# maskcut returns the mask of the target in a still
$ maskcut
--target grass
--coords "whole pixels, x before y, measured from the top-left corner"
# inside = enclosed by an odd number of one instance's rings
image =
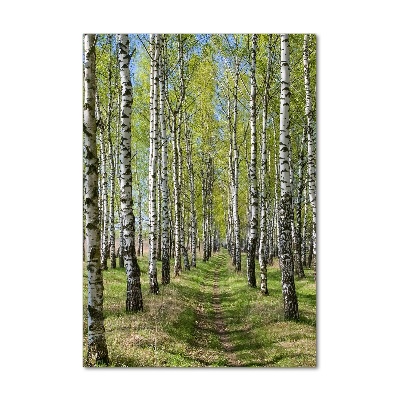
[[[280,271],[276,261],[268,270],[268,285],[270,296],[263,296],[258,289],[253,289],[247,286],[245,270],[236,274],[231,266],[226,251],[213,256],[208,263],[198,261],[196,268],[172,279],[170,285],[162,286],[159,296],[150,294],[147,273],[148,259],[142,257],[138,259],[142,275],[142,290],[144,306],[144,312],[133,314],[125,314],[125,298],[126,282],[125,271],[121,268],[104,270],[104,310],[106,335],[111,367],[214,367],[227,365],[227,357],[214,324],[213,293],[214,269],[219,268],[219,291],[223,317],[230,342],[239,366],[294,367],[316,367],[316,289],[312,271],[306,269],[306,279],[296,280],[296,286],[299,304],[300,321],[284,321],[280,277]],[[83,358],[85,361],[87,341],[87,283],[86,270],[84,267],[83,334]],[[245,256],[241,264],[245,268]],[[159,275],[162,265],[158,265]]]

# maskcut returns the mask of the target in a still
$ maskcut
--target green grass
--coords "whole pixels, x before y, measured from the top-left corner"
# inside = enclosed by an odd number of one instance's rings
[[[245,267],[247,260],[243,257],[242,264],[244,271],[236,274],[230,264],[226,251],[212,257],[208,264],[198,260],[198,267],[176,278],[172,278],[170,285],[162,286],[159,296],[150,294],[147,274],[148,258],[139,258],[139,263],[142,273],[142,290],[144,306],[144,312],[129,314],[125,313],[125,298],[126,282],[125,271],[121,268],[104,271],[104,312],[107,344],[112,367],[162,367],[191,367],[222,366],[227,365],[227,359],[218,334],[214,328],[214,312],[212,303],[214,270],[219,268],[219,290],[223,316],[231,344],[239,365],[244,366],[289,367],[316,367],[316,289],[312,271],[306,269],[306,279],[296,280],[300,317],[298,322],[284,320],[279,268],[276,261],[268,270],[268,285],[270,296],[263,296],[258,289],[247,287]],[[87,341],[87,283],[86,270],[84,267],[83,334],[83,358],[85,361]],[[161,264],[157,268],[161,276]],[[259,285],[259,270],[257,276]]]

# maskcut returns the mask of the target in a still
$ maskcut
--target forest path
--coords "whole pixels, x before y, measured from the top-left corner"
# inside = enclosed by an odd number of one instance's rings
[[[225,320],[223,315],[220,297],[219,276],[220,268],[224,268],[226,265],[226,258],[221,254],[217,255],[218,262],[214,264],[213,285],[212,305],[214,313],[214,328],[215,332],[218,336],[227,362],[226,366],[231,367],[236,367],[241,366],[239,362],[234,351],[234,347],[229,338],[229,334]]]

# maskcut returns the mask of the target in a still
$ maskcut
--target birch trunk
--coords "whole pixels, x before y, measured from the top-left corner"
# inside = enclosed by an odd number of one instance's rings
[[[298,278],[305,278],[304,267],[302,253],[303,242],[302,233],[302,206],[303,202],[304,180],[303,176],[304,158],[304,151],[305,133],[304,129],[303,135],[301,139],[301,145],[299,157],[298,176],[298,192],[296,202],[296,218],[297,222],[295,230],[296,240],[295,242],[297,247],[296,251],[297,253],[297,258],[298,262],[297,269]]]
[[[212,158],[210,156],[209,161],[209,171],[207,177],[208,182],[207,186],[208,188],[207,193],[208,201],[207,199],[208,219],[208,245],[207,260],[211,258],[213,247],[213,203],[212,198],[213,188],[214,166]]]
[[[208,228],[207,207],[207,195],[206,197],[207,189],[207,182],[205,173],[203,171],[202,176],[203,174],[202,183],[202,202],[203,224],[203,260],[204,262],[208,260],[207,256],[208,254]]]
[[[286,319],[298,319],[299,315],[297,298],[294,279],[294,269],[292,247],[291,229],[292,213],[292,191],[290,179],[289,150],[290,141],[289,124],[290,88],[289,65],[289,38],[288,34],[281,34],[281,85],[280,108],[280,134],[279,157],[281,194],[280,198],[279,233],[279,256],[282,279],[282,288],[284,307],[284,315]]]
[[[104,122],[100,107],[100,102],[98,93],[96,93],[96,116],[97,126],[100,133],[98,136],[100,147],[100,153],[99,196],[100,227],[101,231],[100,242],[100,258],[101,268],[106,271],[107,268],[107,257],[108,235],[108,203],[107,180],[106,155],[105,142],[105,137],[106,135]]]
[[[234,175],[233,160],[233,150],[232,135],[233,125],[231,119],[231,110],[230,99],[228,96],[227,103],[227,117],[229,137],[229,152],[228,163],[229,179],[230,177],[229,184],[227,190],[227,214],[224,210],[224,218],[226,221],[226,245],[227,249],[232,261],[232,265],[236,268],[236,258],[235,243],[233,239],[234,230],[233,226],[232,205],[233,199]]]
[[[186,153],[187,155],[187,167],[189,178],[190,207],[190,237],[191,259],[191,267],[196,267],[196,237],[197,223],[196,219],[195,196],[195,190],[194,173],[192,159],[192,146],[191,133],[188,129],[185,120]]]
[[[101,153],[102,189],[102,220],[103,222],[101,240],[101,263],[102,269],[107,270],[108,246],[108,224],[109,220],[108,211],[108,191],[107,172],[106,163],[107,165],[106,151],[106,147],[105,143],[106,139],[105,135],[105,131],[103,128],[100,143]]]
[[[312,228],[312,245],[314,261],[316,264],[316,186],[316,159],[315,155],[316,143],[315,133],[313,129],[312,122],[311,92],[310,85],[309,55],[308,47],[309,37],[307,33],[304,37],[303,55],[304,75],[304,81],[306,96],[305,113],[307,120],[308,151],[308,171],[309,193],[309,198],[312,210],[313,221]]]
[[[174,235],[175,249],[174,258],[175,256],[174,265],[174,275],[177,276],[181,273],[181,257],[180,234],[180,217],[181,209],[179,188],[178,177],[179,173],[178,168],[178,146],[177,141],[178,141],[176,125],[177,124],[176,117],[176,113],[174,113],[173,118],[172,124],[173,128],[173,176],[174,198],[175,223],[174,228]]]
[[[161,252],[161,248],[162,240],[161,242],[162,228],[162,219],[161,221],[162,213],[162,205],[161,182],[161,136],[160,129],[159,127],[158,140],[158,146],[157,169],[157,225],[157,246],[156,257],[157,261],[162,261]]]
[[[166,284],[170,283],[170,265],[169,230],[170,226],[169,205],[168,173],[168,150],[167,146],[168,144],[166,130],[166,126],[164,110],[165,104],[165,71],[164,56],[163,52],[164,48],[164,38],[162,34],[161,39],[161,47],[162,51],[160,57],[160,113],[161,135],[161,192],[162,204],[161,208],[162,212],[161,219],[161,238],[162,278],[162,284]]]
[[[100,238],[98,196],[98,164],[96,140],[95,97],[96,86],[95,49],[95,36],[90,34],[84,34],[84,50],[85,54],[84,65],[84,118],[83,122],[84,142],[85,177],[84,202],[85,206],[86,238],[87,247],[86,258],[86,264],[88,276],[88,339],[87,364],[92,365],[99,363],[109,364],[108,352],[105,335],[103,311],[103,278],[100,263]]]
[[[122,212],[120,207],[118,214],[119,214],[119,223],[120,227],[119,232],[119,247],[118,251],[119,265],[120,268],[125,268],[124,265],[124,258],[122,252],[123,254],[123,235],[122,216]],[[120,200],[121,198],[121,189],[120,191]]]
[[[308,221],[307,220],[308,207],[308,203],[306,200],[304,203],[304,210],[302,230],[302,238],[303,236],[301,254],[303,268],[307,267],[306,266],[306,262],[307,244]],[[306,192],[305,197],[307,200],[308,196],[308,187],[306,184]]]
[[[180,143],[181,143],[182,118],[182,110],[180,113],[178,129],[178,139],[177,143],[178,149],[178,180],[179,192],[181,200],[180,222],[179,225],[179,235],[181,251],[183,256],[184,268],[186,270],[190,270],[190,267],[187,249],[185,245],[185,232],[184,228],[185,222],[184,224],[185,218],[185,204],[182,200],[183,177],[183,172],[182,151]]]
[[[279,220],[280,210],[280,182],[279,161],[280,163],[279,156],[279,145],[278,148],[278,154],[276,158],[276,166],[275,164],[276,169],[275,174],[276,174],[275,183],[275,211],[274,213],[275,217],[274,221],[275,227],[275,241],[274,252],[276,257],[279,257],[279,248],[280,226]]]
[[[180,167],[179,163],[180,153],[180,133],[181,115],[183,103],[185,96],[185,85],[183,71],[183,48],[181,35],[179,33],[178,38],[178,62],[180,77],[180,94],[177,106],[172,112],[173,151],[173,175],[174,197],[175,219],[174,237],[175,245],[175,253],[174,272],[175,276],[179,275],[182,269],[181,260],[181,256],[184,245],[183,241],[182,222],[182,213],[180,175]],[[184,253],[185,259],[185,267],[186,265],[187,253]]]
[[[109,130],[109,147],[110,151],[109,155],[110,163],[110,201],[109,224],[109,247],[111,267],[113,269],[117,268],[116,267],[115,239],[115,211],[114,207],[115,197],[115,162],[114,158],[112,141],[111,136],[111,130]]]
[[[140,187],[138,190],[138,254],[139,256],[143,256],[143,226],[142,205],[142,193]]]
[[[273,176],[275,168],[275,160],[272,158],[276,155],[274,151],[269,151],[268,176],[267,201],[268,218],[267,229],[267,264],[272,266],[273,262],[274,238],[274,232],[275,210],[275,197],[273,196],[274,190],[271,184],[276,185],[276,182]]]
[[[241,254],[240,231],[240,225],[238,205],[238,189],[239,167],[239,153],[237,143],[237,130],[238,108],[238,90],[239,68],[239,63],[236,57],[235,64],[235,76],[234,99],[233,122],[232,137],[233,159],[233,176],[232,199],[232,207],[234,231],[234,246],[235,254],[234,258],[235,262],[235,268],[236,272],[241,271]]]
[[[129,42],[128,35],[124,34],[118,34],[118,54],[121,84],[121,127],[120,150],[121,196],[122,235],[123,237],[122,254],[124,259],[124,264],[127,276],[127,287],[126,310],[127,312],[143,310],[143,304],[140,279],[140,271],[136,256],[135,243],[134,217],[132,207],[132,182],[131,159],[131,122],[132,88],[129,67],[130,56],[129,55]]]
[[[263,97],[263,110],[262,121],[261,144],[261,155],[260,178],[260,233],[259,252],[260,278],[260,289],[263,294],[267,295],[269,294],[267,284],[268,243],[267,228],[267,215],[266,182],[268,171],[267,137],[266,130],[267,124],[268,108],[269,86],[269,81],[271,62],[271,35],[269,35],[268,60],[267,70],[265,80],[265,87]]]
[[[112,35],[108,35],[108,40],[110,51],[109,55],[108,76],[109,99],[108,104],[107,129],[108,137],[109,153],[110,175],[109,173],[110,181],[110,194],[109,217],[109,238],[108,251],[110,259],[111,268],[116,269],[115,237],[115,210],[114,206],[115,200],[115,176],[116,172],[114,154],[114,149],[111,132],[112,110],[113,105],[112,76]]]
[[[117,210],[119,225],[119,244],[118,253],[119,267],[124,269],[124,259],[122,254],[123,242],[123,229],[122,222],[121,199],[122,190],[121,171],[121,163],[119,162],[120,158],[121,148],[120,144],[121,142],[121,119],[117,117],[116,128],[117,133],[116,144],[117,142],[116,151],[116,158],[115,158],[117,166],[116,168],[117,176],[117,180],[119,187],[119,200],[117,203]],[[119,117],[121,113],[121,93],[118,89],[117,95],[118,113]],[[117,55],[117,65],[119,70],[119,65],[118,54]]]
[[[178,153],[178,176],[179,196],[182,197],[183,178],[182,180],[183,170],[182,154],[181,145],[181,137],[183,117],[183,104],[185,97],[185,88],[184,69],[183,46],[182,36],[180,33],[178,36],[178,44],[179,60],[178,58],[180,81],[180,99],[178,113],[179,120],[178,129],[177,147]],[[184,221],[185,217],[184,206],[184,202],[180,198],[181,204],[181,208],[179,216],[179,236],[181,251],[183,258],[184,266],[185,270],[190,270],[190,266],[188,256],[187,248],[185,245],[185,238]]]
[[[252,287],[256,287],[255,263],[258,228],[258,198],[257,175],[257,146],[256,123],[256,79],[255,75],[256,61],[256,57],[257,35],[253,33],[252,38],[251,61],[251,85],[250,108],[251,149],[251,156],[249,173],[250,177],[250,232],[248,245],[247,264],[247,273],[248,285]]]
[[[159,70],[158,66],[159,56],[159,47],[158,34],[150,35],[151,74],[150,72],[150,105],[151,109],[150,114],[150,143],[149,166],[149,275],[150,293],[159,294],[159,288],[157,278],[157,270],[156,266],[157,256],[157,204],[156,200],[157,178],[158,138],[158,90]]]

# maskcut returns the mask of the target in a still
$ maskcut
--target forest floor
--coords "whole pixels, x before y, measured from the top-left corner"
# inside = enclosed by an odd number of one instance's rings
[[[316,286],[311,269],[306,271],[306,278],[296,282],[300,316],[299,321],[284,321],[279,267],[277,261],[268,270],[268,282],[269,296],[263,296],[258,289],[247,287],[246,272],[246,256],[242,257],[242,272],[235,273],[230,263],[227,251],[216,253],[208,262],[197,261],[197,267],[172,279],[169,285],[160,285],[160,295],[150,295],[147,274],[148,261],[146,256],[138,258],[142,274],[142,288],[144,312],[129,315],[125,311],[125,298],[126,282],[125,271],[121,268],[104,270],[104,309],[106,336],[111,367],[268,367],[316,367]],[[87,275],[83,267],[84,296],[83,301],[83,357],[84,361],[87,342]]]

